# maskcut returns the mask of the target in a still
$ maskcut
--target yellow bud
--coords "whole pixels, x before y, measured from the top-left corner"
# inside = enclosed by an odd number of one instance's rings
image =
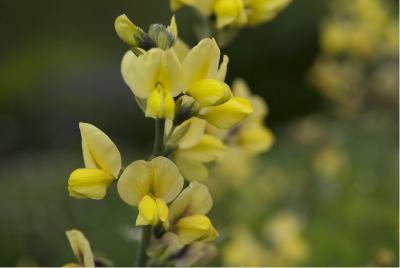
[[[119,36],[121,40],[132,47],[140,47],[146,49],[150,48],[155,46],[154,42],[148,37],[146,33],[134,24],[133,25],[132,21],[124,14],[117,17],[114,24],[117,35]]]
[[[77,198],[81,198],[102,199],[105,195],[108,187],[112,182],[115,178],[111,175],[103,170],[99,169],[85,168],[80,168],[72,172],[69,178],[68,183],[68,188],[70,196]]]
[[[189,244],[196,241],[207,241],[214,240],[218,235],[210,220],[207,216],[201,215],[194,215],[192,216],[184,217],[177,222],[174,228],[174,231],[178,236],[179,241],[184,245]]]
[[[152,92],[147,100],[146,113],[146,117],[159,118],[167,118],[172,120],[174,117],[175,107],[175,103],[173,98],[171,94],[161,86],[159,84],[156,89],[152,91]]]
[[[169,225],[168,222],[168,208],[166,204],[162,199],[158,198],[154,198],[146,194],[139,203],[139,212],[138,216],[136,220],[136,226],[146,225],[150,225],[155,226],[161,221],[165,229],[167,229]]]
[[[225,129],[233,127],[249,115],[253,111],[251,103],[247,99],[238,97],[235,97],[221,105],[207,108],[202,114],[203,118],[207,120],[211,124],[219,128]]]
[[[230,88],[227,84],[213,79],[203,79],[197,81],[192,84],[187,93],[195,99],[200,105],[202,107],[217,105],[221,104],[229,100],[232,96]]]

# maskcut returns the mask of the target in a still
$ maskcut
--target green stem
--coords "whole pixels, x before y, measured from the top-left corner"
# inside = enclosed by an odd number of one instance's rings
[[[147,225],[142,227],[142,237],[139,249],[137,261],[137,266],[140,267],[145,267],[147,263],[148,256],[147,255],[147,249],[149,245],[151,236],[151,231],[152,227],[151,225]]]
[[[163,119],[156,119],[155,122],[155,139],[153,151],[154,156],[161,156],[164,150],[164,134],[165,120]]]

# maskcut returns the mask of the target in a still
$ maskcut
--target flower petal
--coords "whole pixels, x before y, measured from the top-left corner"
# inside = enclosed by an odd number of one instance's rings
[[[128,204],[132,206],[137,206],[144,196],[150,192],[152,182],[153,174],[152,168],[151,164],[143,160],[139,160],[132,163],[128,166],[126,168],[119,178],[117,186],[118,192],[122,200]]]
[[[211,79],[200,79],[202,80],[195,81],[190,87],[187,92],[191,96],[199,103],[201,107],[205,107],[210,106],[221,104],[227,101],[231,98],[232,94],[231,95],[230,87],[226,84],[217,80]]]
[[[199,42],[196,46],[192,48],[186,56],[182,63],[183,67],[184,83],[183,85],[184,89],[188,89],[193,83],[199,80],[206,78],[216,79],[217,77],[218,68],[220,57],[220,51],[214,39],[206,38]]]
[[[89,243],[85,236],[84,237],[83,233],[78,230],[72,229],[74,230],[70,230],[66,231],[66,235],[69,241],[71,247],[74,253],[74,254],[79,261],[80,266],[89,267],[93,267],[95,266],[93,253]]]
[[[170,93],[160,86],[158,86],[155,90],[154,89],[147,100],[146,111],[146,117],[157,118],[164,118],[173,119],[175,110],[175,103]]]
[[[229,60],[228,56],[224,55],[223,58],[223,60],[218,70],[216,79],[219,81],[223,82],[225,79],[227,71],[227,67],[229,62]]]
[[[139,203],[138,208],[139,212],[138,216],[136,220],[136,226],[147,225],[155,225],[158,221],[158,211],[156,201],[148,195],[145,195],[141,200]]]
[[[181,39],[179,37],[175,42],[174,46],[172,48],[177,56],[180,62],[183,62],[184,59],[190,50],[189,46]]]
[[[175,162],[184,178],[189,181],[206,182],[208,179],[209,175],[208,171],[206,167],[203,163],[196,161],[188,159],[187,158],[183,156],[184,157],[179,156],[177,153],[174,157]]]
[[[192,216],[185,217],[179,220],[176,224],[175,232],[178,236],[179,241],[183,244],[189,244],[195,241],[205,241],[214,240],[218,235],[217,231],[213,227],[209,218],[203,215],[194,215]]]
[[[89,198],[98,200],[103,198],[106,194],[107,189],[113,180],[116,180],[110,174],[103,170],[99,169],[93,169],[81,168],[73,171],[70,176],[68,182],[68,189],[71,196],[77,198]]]
[[[239,142],[242,147],[249,153],[254,155],[265,151],[269,150],[275,141],[275,137],[270,129],[265,127],[262,122],[255,122],[251,124],[246,124],[246,127],[242,129],[239,135]]]
[[[124,57],[122,61],[121,70],[125,81],[130,88],[134,94],[136,96],[143,99],[147,98],[155,87],[158,80],[158,76],[160,72],[161,66],[161,59],[164,52],[158,48],[154,48],[144,53],[138,57],[134,56],[133,52],[127,52]]]
[[[211,124],[217,127],[225,129],[233,127],[249,115],[253,110],[251,104],[248,100],[244,98],[235,97],[230,100],[218,106],[208,107],[203,113],[202,111],[203,118],[207,120]]]
[[[182,149],[188,148],[193,146],[199,142],[204,133],[206,125],[206,121],[205,120],[194,117],[193,117],[188,121],[190,121],[190,125],[189,129],[180,141],[179,144],[179,148]]]
[[[121,156],[119,151],[115,144],[111,140],[106,134],[96,127],[90,124],[80,122],[79,127],[81,132],[83,156],[84,158],[86,168],[100,168],[104,170],[116,178],[117,178],[119,173],[121,169]]]
[[[188,159],[204,163],[215,161],[219,157],[224,153],[225,147],[221,140],[213,136],[206,134],[204,134],[196,145],[192,147],[184,149],[179,149],[178,153],[179,155]]]
[[[208,188],[204,185],[200,183],[195,182],[191,182],[189,186],[183,190],[174,202],[170,205],[169,214],[170,223],[174,224],[179,218],[195,215],[204,215],[208,213],[212,206],[213,202],[210,194]]]
[[[162,55],[162,60],[161,64],[162,64],[158,79],[164,86],[167,91],[174,97],[182,92],[182,79],[183,75],[182,66],[178,58],[173,49],[167,49]]]
[[[153,182],[152,186],[153,192],[155,196],[162,199],[167,203],[171,202],[179,193],[182,189],[184,180],[177,167],[172,161],[165,157],[158,156],[150,161],[153,167]]]

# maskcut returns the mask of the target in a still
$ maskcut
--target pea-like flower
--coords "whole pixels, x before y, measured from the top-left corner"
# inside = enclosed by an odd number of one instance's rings
[[[149,161],[140,160],[132,163],[127,167],[121,175],[117,185],[119,194],[123,201],[132,206],[138,206],[139,212],[136,221],[136,226],[145,225],[150,225],[154,226],[161,222],[166,229],[168,228],[168,210],[167,203],[171,202],[179,193],[182,189],[184,180],[175,164],[167,158],[159,156]]]
[[[175,233],[178,237],[180,243],[184,245],[192,243],[196,241],[207,241],[214,240],[218,235],[218,233],[213,226],[210,220],[206,215],[212,207],[212,199],[207,187],[206,186],[196,182],[192,182],[188,187],[184,189],[176,199],[170,206],[169,220],[171,224],[169,231]]]
[[[82,148],[85,167],[74,170],[70,175],[68,182],[68,188],[70,196],[77,198],[83,198],[100,199],[104,198],[108,187],[113,181],[117,179],[121,168],[121,156],[117,147],[106,134],[99,129],[92,125],[87,123],[79,123],[82,141]]]
[[[66,235],[67,237],[73,252],[78,261],[78,263],[69,263],[64,266],[65,267],[95,267],[95,262],[93,253],[90,244],[86,238],[83,233],[78,230],[72,229],[74,230],[70,230],[66,231]]]
[[[247,117],[238,127],[239,128],[236,132],[236,143],[247,153],[251,155],[255,155],[268,150],[271,148],[275,141],[274,135],[270,129],[264,125],[264,121],[268,114],[268,107],[265,101],[260,96],[252,94],[248,86],[244,80],[240,79],[236,79],[232,86],[234,95],[248,99],[254,108],[254,112]]]
[[[206,38],[199,42],[196,46],[191,49],[184,58],[182,63],[183,73],[183,87],[188,95],[192,96],[200,105],[202,107],[212,106],[221,104],[229,100],[232,95],[229,86],[223,82],[227,71],[228,57],[224,56],[220,66],[220,50],[214,39]]]
[[[182,67],[173,49],[163,50],[159,48],[154,48],[137,57],[132,51],[128,51],[124,56],[122,60],[121,70],[124,81],[130,88],[136,97],[143,100],[147,100],[147,103],[145,112],[147,117],[158,118],[164,118],[173,119],[175,107],[175,103],[173,98],[182,92],[181,82],[182,80]]]

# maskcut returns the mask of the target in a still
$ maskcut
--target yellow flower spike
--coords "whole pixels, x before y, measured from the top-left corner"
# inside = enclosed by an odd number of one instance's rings
[[[216,0],[213,9],[216,15],[217,19],[217,28],[222,28],[228,25],[233,24],[239,26],[245,24],[247,20],[247,17],[245,12],[244,5],[242,0]]]
[[[96,127],[90,124],[80,122],[79,126],[81,134],[83,155],[86,168],[96,168],[101,169],[109,173],[116,179],[121,169],[121,156],[119,151],[115,144],[111,140],[106,134]]]
[[[89,198],[98,200],[103,199],[106,194],[107,189],[111,183],[116,179],[108,173],[103,170],[99,169],[94,169],[80,168],[72,172],[69,178],[68,183],[68,188],[70,196],[76,198]]]
[[[71,173],[68,182],[68,190],[71,197],[78,198],[89,198],[98,200],[104,198],[108,187],[113,181],[117,179],[121,168],[121,156],[116,146],[106,134],[91,124],[81,123],[79,125],[81,131],[83,156],[86,168],[77,169]]]
[[[195,241],[207,241],[214,240],[218,235],[218,234],[214,227],[213,227],[209,218],[203,215],[192,215],[194,216],[189,216],[181,219],[177,222],[175,227],[175,231],[178,236],[179,241],[184,245],[189,244]]]
[[[173,119],[175,110],[175,103],[173,98],[170,93],[160,86],[158,86],[150,95],[147,100],[146,111],[146,117],[158,118],[162,118]]]
[[[226,63],[219,67],[220,57],[220,50],[214,39],[206,38],[202,40],[194,47],[188,52],[182,63],[183,71],[183,88],[188,89],[192,86],[192,84],[199,80],[206,79],[206,78],[218,80],[218,77],[223,75],[218,75],[219,69],[223,74],[223,70]]]
[[[235,97],[221,105],[206,108],[206,110],[202,111],[202,117],[208,121],[211,124],[219,128],[225,129],[233,127],[240,122],[245,118],[252,113],[253,109],[251,104],[246,98]]]
[[[200,105],[202,107],[217,105],[221,104],[229,100],[232,96],[230,88],[227,84],[213,79],[202,79],[193,83],[189,89],[188,89],[187,93],[195,99]]]
[[[138,27],[134,24],[132,22],[125,14],[118,16],[115,21],[115,29],[117,34],[120,38],[124,42],[132,47],[140,47],[144,40],[146,34]]]
[[[137,221],[138,225],[150,224],[155,225],[160,219],[163,223],[164,227],[168,226],[167,218],[168,216],[168,209],[166,204],[172,201],[176,197],[183,187],[184,180],[175,164],[167,158],[159,156],[149,161],[138,160],[132,163],[125,169],[118,181],[117,187],[119,195],[123,201],[132,206],[139,206],[139,215]]]
[[[79,263],[78,264],[72,263],[68,264],[69,267],[95,267],[94,257],[89,243],[85,236],[84,237],[83,233],[77,230],[69,230],[65,232],[68,239],[73,252],[77,259]]]

